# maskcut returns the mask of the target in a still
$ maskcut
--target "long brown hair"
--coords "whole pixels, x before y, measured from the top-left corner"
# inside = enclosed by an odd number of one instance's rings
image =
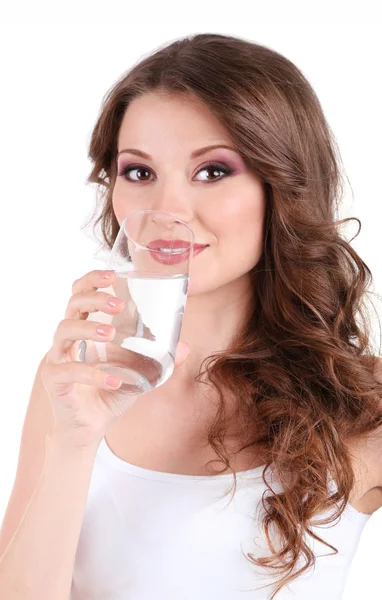
[[[167,93],[192,95],[209,108],[225,127],[245,162],[263,181],[267,201],[263,255],[252,271],[254,301],[252,314],[230,348],[208,357],[206,369],[197,377],[207,374],[207,380],[219,391],[220,405],[207,439],[228,470],[231,466],[224,442],[228,421],[221,385],[239,399],[236,417],[241,426],[242,449],[253,447],[253,454],[269,457],[262,477],[269,492],[262,497],[264,531],[271,554],[259,558],[246,554],[254,564],[268,568],[281,575],[271,596],[272,600],[282,587],[315,564],[315,557],[304,536],[309,535],[323,542],[336,553],[337,549],[314,535],[310,528],[314,516],[328,509],[335,509],[331,516],[319,523],[330,523],[340,517],[349,499],[355,480],[348,443],[370,434],[382,425],[381,401],[382,385],[375,375],[378,358],[374,354],[365,303],[372,280],[371,271],[339,231],[339,225],[352,219],[337,220],[338,202],[343,193],[340,153],[316,95],[306,78],[292,62],[275,51],[247,40],[219,34],[200,34],[176,40],[148,55],[120,78],[104,97],[101,110],[90,140],[89,157],[94,165],[87,181],[96,183],[104,205],[95,225],[100,222],[105,243],[110,249],[120,228],[112,208],[112,193],[116,175],[117,137],[123,115],[131,100],[147,92],[162,91]],[[271,489],[265,475],[273,464],[283,488],[280,494]],[[270,536],[271,526],[277,531],[281,543],[278,551]],[[328,473],[337,485],[335,493],[328,492]],[[302,568],[295,568],[302,557]]]

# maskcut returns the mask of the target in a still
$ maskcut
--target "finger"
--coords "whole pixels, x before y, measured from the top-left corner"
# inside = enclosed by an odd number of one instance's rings
[[[108,287],[115,278],[115,270],[112,274],[110,278],[104,278],[108,271],[104,270],[93,270],[76,280],[74,282],[72,286],[72,295],[76,294],[90,291],[94,291],[101,287]]]
[[[174,367],[176,368],[181,366],[186,360],[189,355],[190,351],[190,346],[186,343],[179,341],[177,345],[175,357]]]
[[[106,379],[109,375],[100,369],[92,367],[83,363],[72,362],[64,364],[45,364],[42,373],[42,380],[48,392],[51,391],[58,396],[63,396],[69,394],[72,390],[75,383],[94,386],[98,388],[107,389],[118,389],[122,383],[121,379],[115,378],[120,382],[115,385],[111,385],[106,382]]]
[[[116,330],[114,326],[98,322],[71,320],[65,319],[59,323],[54,335],[52,346],[48,354],[48,362],[58,363],[67,362],[65,355],[70,349],[74,343],[83,340],[90,340],[107,342],[112,340],[115,336]],[[102,327],[102,331],[97,331],[98,327]]]
[[[91,292],[84,292],[76,294],[70,298],[65,314],[65,319],[73,319],[86,320],[90,312],[91,313],[101,311],[105,313],[114,315],[122,311],[125,305],[124,300],[105,292],[93,291]],[[113,302],[113,306],[109,304],[109,301]]]

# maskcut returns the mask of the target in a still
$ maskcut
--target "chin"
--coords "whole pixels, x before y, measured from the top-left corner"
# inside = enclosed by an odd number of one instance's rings
[[[227,282],[217,282],[213,280],[210,273],[206,273],[204,277],[197,276],[193,277],[191,276],[189,280],[188,291],[187,298],[199,296],[212,293],[216,291],[223,286],[227,285]]]
[[[187,296],[188,298],[196,296],[201,295],[209,291],[205,285],[202,284],[204,283],[196,278],[194,278],[190,277],[188,287],[188,291]]]
[[[198,286],[197,282],[191,281],[191,278],[189,281],[188,287],[187,298],[200,295],[202,292],[203,294],[203,289],[200,289],[200,286]]]

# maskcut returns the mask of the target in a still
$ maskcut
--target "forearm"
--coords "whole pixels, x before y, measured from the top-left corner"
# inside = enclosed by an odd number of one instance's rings
[[[43,471],[23,518],[0,561],[0,597],[9,600],[69,600],[76,551],[84,515],[97,447],[77,449],[50,433],[46,442],[46,456]]]

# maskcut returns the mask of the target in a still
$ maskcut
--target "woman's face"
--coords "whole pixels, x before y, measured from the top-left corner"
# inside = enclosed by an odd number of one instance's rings
[[[263,224],[265,213],[265,195],[261,181],[245,164],[241,157],[234,149],[216,148],[202,153],[201,148],[212,145],[224,145],[233,146],[226,131],[211,112],[193,98],[154,93],[150,93],[133,100],[128,107],[123,118],[118,138],[118,174],[113,191],[112,199],[114,212],[119,223],[130,213],[141,209],[158,210],[172,214],[187,224],[195,234],[195,243],[210,245],[191,260],[188,296],[206,293],[231,283],[246,275],[257,263],[261,256],[263,247]],[[143,158],[133,153],[132,148],[148,154],[151,158]],[[198,156],[191,156],[198,151]]]

